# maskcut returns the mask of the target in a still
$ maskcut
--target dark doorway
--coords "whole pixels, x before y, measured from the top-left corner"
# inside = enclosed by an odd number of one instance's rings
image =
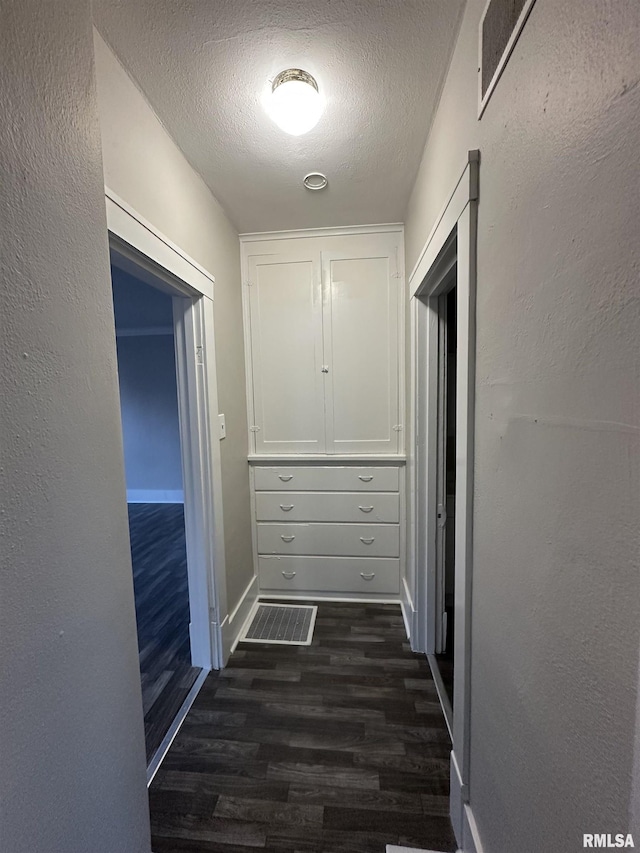
[[[160,746],[200,671],[192,665],[189,628],[190,619],[180,427],[178,407],[172,296],[140,280],[114,265],[112,275],[127,495],[147,757],[148,764]]]
[[[439,312],[440,316],[439,331],[441,337],[439,351],[441,362],[439,374],[442,387],[439,391],[439,434],[438,449],[441,459],[438,467],[442,480],[438,512],[438,564],[440,568],[439,589],[441,619],[435,657],[446,695],[452,710],[454,705],[454,650],[455,546],[456,466],[456,417],[457,287],[453,288],[439,298]]]

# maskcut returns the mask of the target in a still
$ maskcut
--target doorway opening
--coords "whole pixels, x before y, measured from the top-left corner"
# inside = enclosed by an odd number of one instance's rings
[[[146,282],[112,263],[112,282],[128,511],[147,760],[151,762],[201,671],[192,661],[190,634],[190,614],[182,459],[183,454],[177,386],[173,299],[185,299],[167,292],[165,285],[148,277]]]
[[[437,670],[436,680],[440,691],[445,714],[451,726],[454,706],[455,576],[455,513],[456,491],[456,434],[457,290],[455,283],[458,267],[454,265],[448,282],[450,289],[439,296],[437,301],[438,321],[438,376],[437,445],[436,566],[436,629],[434,663]]]

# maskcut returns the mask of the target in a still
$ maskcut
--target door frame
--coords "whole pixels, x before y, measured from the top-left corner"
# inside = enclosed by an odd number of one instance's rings
[[[454,681],[455,700],[451,730],[452,740],[450,814],[458,843],[464,851],[475,849],[474,824],[469,802],[470,709],[471,673],[471,627],[475,375],[475,317],[476,247],[479,151],[470,151],[466,163],[449,199],[437,220],[409,279],[411,394],[409,458],[409,565],[413,606],[411,640],[413,649],[431,656],[435,651],[435,553],[437,498],[436,488],[438,353],[438,296],[450,287],[446,264],[457,263],[456,458]]]
[[[109,244],[121,267],[130,271],[143,280],[159,279],[172,291],[178,396],[183,476],[189,598],[191,615],[190,632],[192,663],[207,672],[224,666],[220,614],[227,612],[220,450],[217,426],[218,405],[214,323],[214,277],[164,236],[111,190],[105,188]]]

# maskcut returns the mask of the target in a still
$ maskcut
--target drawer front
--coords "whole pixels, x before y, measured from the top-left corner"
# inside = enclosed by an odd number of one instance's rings
[[[365,494],[349,493],[290,493],[256,492],[256,517],[258,521],[293,521],[326,522],[395,523],[399,522],[399,495],[388,493],[369,493]]]
[[[257,526],[258,553],[266,555],[271,554],[378,557],[399,557],[400,538],[398,525],[352,524],[292,524],[262,523]]]
[[[293,593],[324,592],[335,593],[346,592],[366,594],[383,594],[394,595],[400,592],[399,559],[365,559],[342,557],[284,556],[259,556],[259,577],[261,590],[270,590]]]
[[[274,467],[255,467],[255,487],[257,491],[267,490],[318,491],[387,491],[397,492],[399,488],[399,469],[395,467],[332,467],[294,466],[287,465]]]

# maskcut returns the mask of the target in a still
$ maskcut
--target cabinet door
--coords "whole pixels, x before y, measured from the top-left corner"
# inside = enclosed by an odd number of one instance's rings
[[[367,254],[322,252],[322,261],[325,286],[324,321],[325,358],[330,372],[324,376],[326,384],[327,451],[331,453],[398,453],[399,397],[398,353],[399,339],[399,283],[396,251],[392,241],[380,234],[374,250]]]
[[[259,453],[325,453],[325,439],[322,362],[323,351],[322,330],[322,300],[319,252],[300,255],[286,249],[280,253],[248,257],[254,410],[255,451]]]

